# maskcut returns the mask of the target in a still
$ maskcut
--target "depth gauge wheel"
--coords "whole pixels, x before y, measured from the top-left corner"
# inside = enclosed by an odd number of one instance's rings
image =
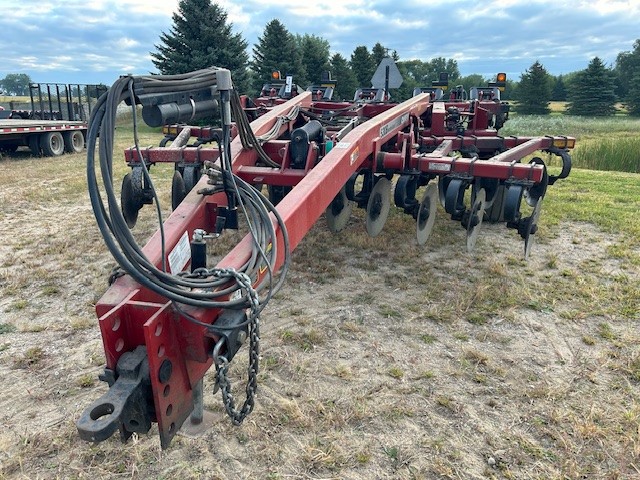
[[[197,166],[189,165],[184,167],[184,171],[183,173],[185,192],[189,193],[197,183],[200,178],[201,169]]]
[[[172,208],[174,211],[186,196],[186,191],[185,182],[179,170],[175,170],[172,180],[171,196],[172,202]]]
[[[128,227],[133,228],[137,221],[139,210],[143,207],[143,202],[141,201],[139,193],[141,186],[137,188],[134,184],[135,180],[133,177],[132,172],[128,172],[123,178],[121,190],[121,207],[122,213]]]

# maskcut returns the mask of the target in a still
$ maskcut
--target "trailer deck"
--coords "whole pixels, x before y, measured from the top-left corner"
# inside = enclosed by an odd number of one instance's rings
[[[71,153],[80,153],[84,148],[87,127],[87,123],[82,121],[48,120],[6,119],[0,121],[0,150],[7,152],[15,152],[19,146],[28,146],[34,155],[57,156],[66,152]]]

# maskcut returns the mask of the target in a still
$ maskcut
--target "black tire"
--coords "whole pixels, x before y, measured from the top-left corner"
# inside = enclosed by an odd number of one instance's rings
[[[28,145],[31,151],[33,156],[39,157],[42,155],[40,134],[31,134],[28,138]]]
[[[64,132],[63,138],[64,136],[64,148],[65,152],[70,153],[81,153],[84,149],[85,143],[85,139],[84,134],[82,130],[72,130]]]
[[[172,197],[172,208],[174,211],[186,196],[187,192],[186,193],[185,182],[180,172],[177,169],[174,173],[172,180],[171,199]]]
[[[134,183],[131,172],[128,172],[123,178],[121,190],[121,210],[127,225],[130,229],[134,228],[137,221],[139,211],[143,205],[137,197],[135,192]]]
[[[183,176],[185,188],[186,193],[189,193],[198,182],[200,178],[201,174],[201,170],[199,165],[193,166],[189,165],[184,167]]]
[[[0,146],[0,151],[6,153],[15,153],[19,145],[16,143],[7,143]]]
[[[59,156],[63,154],[65,149],[64,139],[60,132],[48,132],[43,134],[40,142],[43,153],[46,156]]]

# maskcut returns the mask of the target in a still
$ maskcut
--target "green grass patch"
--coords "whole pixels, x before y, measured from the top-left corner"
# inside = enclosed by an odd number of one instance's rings
[[[534,115],[530,116],[513,116],[500,131],[501,135],[537,136],[548,135],[564,135],[576,137],[576,147],[572,152],[572,159],[575,167],[588,169],[640,173],[640,137],[637,133],[640,129],[640,119],[626,116],[598,117],[587,117],[563,115],[549,115],[545,116]]]
[[[0,334],[2,334],[11,333],[16,331],[16,327],[14,325],[6,323],[0,323]]]
[[[623,234],[625,238],[625,244],[618,249],[618,256],[624,256],[626,251],[625,247],[637,246],[640,241],[640,223],[637,218],[640,210],[640,175],[617,172],[602,172],[578,169],[574,169],[567,180],[558,182],[549,188],[549,195],[545,196],[544,211],[544,223],[551,224],[557,224],[561,221],[572,221],[592,223],[606,232]]]

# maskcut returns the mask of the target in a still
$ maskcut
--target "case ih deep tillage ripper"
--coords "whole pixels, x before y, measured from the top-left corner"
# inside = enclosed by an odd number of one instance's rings
[[[235,424],[240,424],[253,408],[258,373],[260,312],[283,283],[291,252],[324,212],[330,229],[336,233],[347,226],[353,204],[366,210],[366,232],[373,237],[382,231],[392,203],[416,220],[416,243],[423,245],[431,233],[438,203],[467,230],[467,247],[472,250],[483,219],[504,223],[521,234],[528,255],[547,187],[570,173],[569,150],[576,140],[565,136],[530,138],[498,136],[498,129],[508,117],[508,107],[499,101],[499,85],[474,89],[466,101],[455,91],[446,96],[440,88],[426,89],[400,104],[370,100],[387,97],[371,91],[351,102],[334,102],[308,91],[266,109],[250,124],[226,69],[210,69],[179,76],[123,77],[116,82],[93,111],[89,129],[87,173],[92,204],[100,230],[122,270],[96,306],[107,362],[101,379],[109,383],[109,391],[87,408],[77,423],[81,438],[95,442],[105,440],[119,429],[124,441],[134,432],[144,433],[157,421],[163,449],[190,416],[192,424],[202,420],[202,377],[214,365],[225,408]],[[217,129],[174,125],[160,148],[128,148],[124,156],[133,170],[123,179],[121,205],[117,202],[112,175],[113,133],[117,106],[122,101],[143,105],[143,118],[154,124],[189,120],[218,108],[223,126]],[[148,168],[159,162],[174,162],[173,212],[143,249],[138,246],[130,232],[140,208],[156,198]],[[245,340],[249,345],[248,380],[244,404],[236,408],[227,376],[229,363]],[[241,224],[250,231],[216,266],[207,265],[207,241]],[[521,160],[541,150],[561,157],[562,172],[551,176],[539,156],[525,163]],[[99,170],[96,166],[95,150],[99,134]],[[266,184],[269,199],[258,192]],[[415,193],[425,185],[421,199]],[[530,214],[521,213],[525,203]],[[186,145],[193,136],[196,144]]]

